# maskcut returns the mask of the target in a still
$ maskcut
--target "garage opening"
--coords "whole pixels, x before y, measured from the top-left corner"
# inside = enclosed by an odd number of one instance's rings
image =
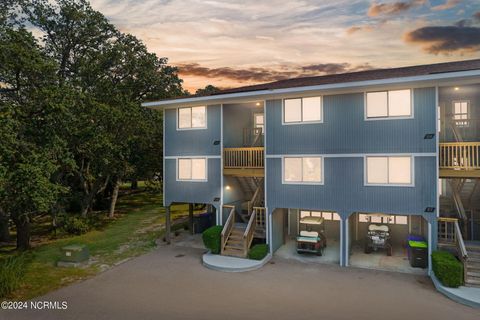
[[[304,262],[310,262],[340,264],[340,217],[337,212],[315,210],[289,209],[284,211],[285,213],[284,244],[276,251],[275,255],[285,258],[298,260]]]
[[[422,216],[414,215],[395,215],[379,213],[354,213],[349,218],[349,266],[385,270],[410,273],[426,274],[428,265],[428,223]]]

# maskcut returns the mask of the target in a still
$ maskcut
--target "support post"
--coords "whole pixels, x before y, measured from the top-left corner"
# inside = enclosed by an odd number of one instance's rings
[[[194,205],[191,203],[189,203],[189,228],[190,232],[193,236],[194,233],[194,229],[193,231],[194,225],[193,211]]]
[[[170,244],[171,242],[170,236],[171,230],[171,223],[170,210],[170,206],[166,206],[168,207],[165,207],[165,240],[167,244]]]

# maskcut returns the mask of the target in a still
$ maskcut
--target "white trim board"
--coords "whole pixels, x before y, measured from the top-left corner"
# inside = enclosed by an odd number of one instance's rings
[[[367,156],[401,156],[424,157],[435,157],[438,155],[434,153],[363,153],[341,154],[269,154],[265,157],[271,159],[275,158],[292,157],[312,157],[335,158],[363,158]]]
[[[463,71],[442,73],[426,75],[395,78],[390,78],[374,80],[348,82],[331,84],[309,86],[288,88],[264,90],[242,92],[238,93],[231,93],[208,96],[174,99],[141,103],[143,107],[155,108],[173,106],[186,106],[197,103],[212,103],[222,101],[226,103],[225,99],[230,102],[237,101],[244,99],[253,99],[263,97],[262,99],[273,98],[277,95],[285,95],[301,93],[305,93],[324,90],[325,91],[332,90],[362,88],[374,86],[385,86],[406,83],[413,83],[411,87],[417,87],[420,85],[431,86],[438,85],[441,81],[446,82],[442,85],[447,85],[448,81],[455,80],[452,83],[461,84],[460,81],[468,81],[472,78],[480,76],[480,70],[471,70],[467,71]],[[413,85],[417,82],[419,85]]]

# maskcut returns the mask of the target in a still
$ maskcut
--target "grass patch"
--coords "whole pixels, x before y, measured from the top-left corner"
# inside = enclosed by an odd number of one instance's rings
[[[55,240],[39,246],[31,250],[29,254],[31,257],[26,265],[23,278],[17,289],[9,294],[8,298],[18,300],[26,300],[46,293],[76,281],[87,278],[127,258],[138,256],[149,251],[155,247],[155,240],[162,236],[165,217],[162,205],[163,201],[161,193],[142,192],[127,195],[120,198],[117,207],[119,213],[116,218],[105,224],[99,229],[93,230],[81,235]],[[55,267],[61,253],[60,248],[73,244],[86,244],[91,256],[91,262],[88,266],[80,268],[67,268]],[[188,215],[188,205],[176,205],[171,208],[172,219]],[[13,254],[4,252],[4,256]]]
[[[25,273],[26,264],[27,260],[26,254],[21,254],[17,255],[14,255],[4,258],[0,261],[0,297],[4,297],[6,296],[15,290],[21,285],[23,277]]]

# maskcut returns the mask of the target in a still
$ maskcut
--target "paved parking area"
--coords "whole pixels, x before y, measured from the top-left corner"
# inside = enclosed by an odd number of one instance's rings
[[[143,319],[323,319],[369,319],[425,319],[447,320],[480,319],[480,311],[452,302],[436,291],[428,278],[424,276],[351,268],[342,268],[332,265],[310,264],[276,258],[260,270],[244,273],[226,273],[210,270],[201,265],[202,249],[173,246],[164,246],[150,253],[127,262],[86,281],[58,290],[38,299],[49,301],[67,301],[69,307],[65,310],[21,311],[0,311],[0,318],[12,320],[19,319],[97,319]]]

